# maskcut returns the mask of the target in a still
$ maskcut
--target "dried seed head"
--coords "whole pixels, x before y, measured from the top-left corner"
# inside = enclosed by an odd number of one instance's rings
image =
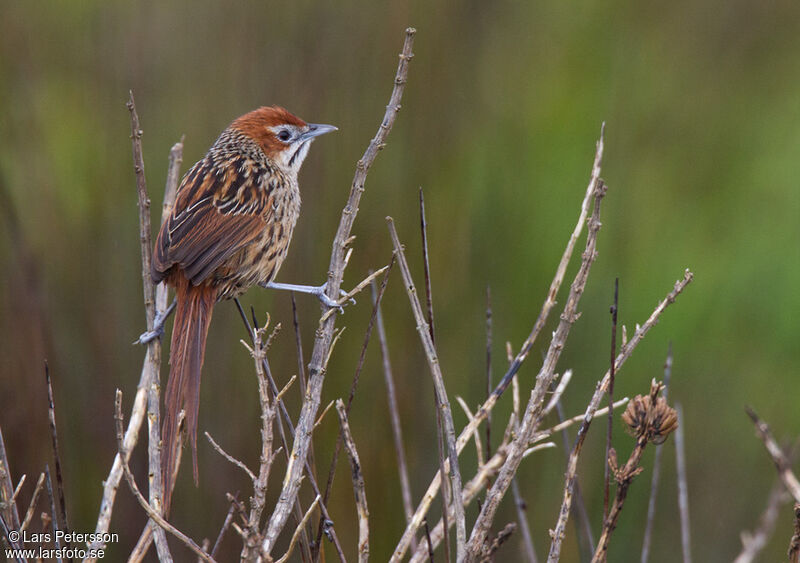
[[[622,416],[623,421],[626,425],[630,434],[637,438],[644,438],[648,441],[658,444],[663,443],[669,434],[675,430],[678,424],[676,411],[668,405],[664,397],[657,397],[663,386],[653,380],[650,394],[646,396],[637,395],[629,404]]]

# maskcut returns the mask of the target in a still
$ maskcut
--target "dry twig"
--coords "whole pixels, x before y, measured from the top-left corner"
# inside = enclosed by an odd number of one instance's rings
[[[490,459],[479,468],[475,476],[465,484],[462,493],[462,505],[466,507],[474,500],[481,491],[485,489],[501,467],[507,456],[508,450],[508,438],[507,436]],[[436,526],[427,535],[431,548],[436,547],[444,538],[444,522],[440,519]],[[409,563],[421,563],[427,556],[427,545],[419,545],[410,559]],[[447,524],[452,525],[454,513],[453,504],[448,507],[449,519]],[[529,453],[538,449],[553,447],[552,443],[546,443],[530,449]]]
[[[552,563],[559,560],[561,545],[564,537],[572,500],[573,487],[576,480],[577,463],[580,452],[591,422],[604,395],[610,376],[610,370],[598,384],[594,393],[587,407],[583,422],[579,431],[568,463],[568,467],[563,498],[558,520],[553,533],[548,562]],[[615,368],[618,373],[622,366],[652,327],[657,323],[661,315],[668,306],[673,303],[677,297],[693,279],[693,274],[687,269],[684,274],[684,278],[676,282],[672,291],[659,303],[645,323],[637,328],[632,338],[623,344],[616,359]]]
[[[787,456],[775,440],[768,426],[756,413],[751,407],[746,406],[745,411],[751,419],[755,427],[757,435],[763,442],[778,472],[778,476],[785,486],[796,502],[800,503],[800,483],[791,468],[791,465]]]
[[[60,454],[58,444],[58,437],[56,424],[54,400],[52,382],[47,361],[44,361],[45,377],[48,395],[48,417],[56,474],[56,489],[58,496],[58,512],[53,511],[53,516],[54,522],[60,519],[60,525],[62,525],[66,535],[69,536],[69,529],[66,508]]]
[[[789,496],[780,480],[777,480],[770,492],[766,507],[759,519],[757,528],[752,532],[742,531],[740,537],[742,544],[742,550],[736,558],[733,563],[751,563],[757,560],[759,554],[763,550],[774,531],[781,508],[789,500]]]
[[[794,532],[790,541],[790,545],[787,553],[790,563],[800,563],[800,503],[794,503]]]
[[[163,516],[151,507],[148,502],[141,493],[136,483],[127,461],[123,461],[122,465],[124,474],[131,491],[136,499],[151,519],[161,528],[165,531],[170,533],[190,549],[199,557],[206,562],[213,563],[214,559],[208,554],[190,538],[166,521]],[[122,392],[117,388],[115,399],[115,415],[117,446],[119,450],[120,459],[126,460],[128,456],[123,450],[124,446],[123,430],[124,426],[122,411]]]
[[[25,517],[19,530],[22,531],[26,530],[32,519],[36,509],[39,497],[44,485],[45,477],[44,472],[41,472],[35,488],[27,511]]]
[[[517,436],[511,445],[508,457],[495,482],[487,495],[487,500],[473,528],[468,547],[468,561],[477,560],[485,548],[488,532],[500,503],[511,482],[531,438],[541,420],[545,397],[553,382],[555,374],[555,367],[566,342],[571,327],[578,317],[577,307],[587,281],[590,269],[597,255],[596,251],[597,235],[601,225],[599,219],[600,203],[606,192],[605,184],[598,178],[595,183],[594,200],[594,210],[587,226],[588,234],[581,264],[573,282],[558,327],[554,333],[542,366],[536,378],[536,384],[532,392]]]
[[[431,341],[435,347],[435,335],[434,312],[432,298],[432,290],[427,235],[427,225],[423,190],[420,185],[419,192],[419,202],[421,237],[423,272],[426,302],[427,323]],[[444,438],[445,430],[443,424],[441,410],[436,391],[434,386],[434,409],[436,420],[436,438],[439,467],[440,473],[445,474],[445,463]],[[450,505],[452,498],[451,489],[446,482],[442,492],[443,507],[442,516],[444,523],[444,557],[447,562],[451,561],[448,516],[446,507]]]
[[[363,367],[369,342],[377,318],[379,306],[385,292],[391,270],[395,262],[393,255],[389,265],[380,270],[385,273],[375,301],[365,334],[359,357],[353,377],[344,413],[349,414]],[[339,432],[329,470],[325,493],[322,501],[327,505],[331,492],[335,474],[335,470],[344,437],[343,430]],[[320,519],[316,540],[318,546],[324,529],[324,520]],[[319,425],[322,419],[334,403],[333,400],[323,412],[315,424],[315,428]],[[376,279],[370,274],[372,280]]]
[[[377,314],[376,319],[378,336],[381,350],[383,370],[386,387],[387,399],[395,449],[397,459],[403,505],[407,523],[411,520],[413,513],[410,484],[403,442],[402,432],[392,372],[386,335],[381,308],[377,300],[378,295],[375,282],[372,285],[373,303],[377,305]]]
[[[321,496],[317,495],[303,517],[298,524],[293,534],[287,551],[276,563],[285,563],[291,555],[292,552],[299,538],[304,532],[306,524],[310,516],[319,504]]]
[[[364,482],[360,461],[348,422],[345,406],[342,400],[338,399],[335,404],[339,416],[344,446],[350,462],[355,501],[358,514],[359,532],[358,554],[360,563],[366,563],[369,558],[369,514]]]
[[[3,438],[2,432],[0,429],[0,517],[14,530],[20,530],[20,523],[18,510],[15,500],[14,487],[5,445]]]
[[[492,541],[488,547],[487,552],[481,561],[481,563],[492,563],[494,560],[494,555],[499,548],[513,533],[516,528],[516,524],[512,522],[506,525],[497,535]]]
[[[417,325],[417,329],[426,355],[436,391],[438,406],[442,416],[444,438],[447,445],[452,491],[454,514],[456,520],[457,542],[457,561],[462,561],[465,556],[466,533],[463,506],[457,501],[461,496],[462,483],[460,471],[458,465],[458,451],[456,445],[456,438],[452,415],[436,350],[430,335],[429,327],[423,313],[410,272],[403,249],[391,218],[387,217],[390,233],[408,296]]]
[[[622,417],[630,432],[638,440],[627,462],[622,466],[618,465],[615,449],[610,450],[608,462],[617,484],[616,496],[603,525],[603,530],[591,563],[605,563],[611,534],[615,529],[632,480],[644,469],[639,465],[647,443],[662,443],[676,427],[680,428],[676,411],[668,406],[665,399],[657,397],[664,386],[653,379],[651,386],[650,394],[644,397],[638,396],[631,402]]]
[[[690,521],[689,516],[689,506],[688,483],[685,456],[684,439],[684,430],[683,413],[680,403],[676,403],[677,418],[678,424],[675,440],[677,473],[678,481],[678,503],[680,516],[682,549],[684,563],[691,563]]]
[[[50,521],[54,535],[54,543],[56,548],[59,552],[64,547],[61,543],[62,531],[58,520],[55,495],[53,491],[52,481],[49,467],[46,463],[45,468],[45,485],[50,503]],[[61,557],[56,557],[56,559],[59,563],[63,562]]]
[[[234,514],[236,510],[236,502],[230,502],[230,506],[228,512],[210,553],[211,558],[216,558],[220,546],[225,534],[232,523]],[[236,497],[238,497],[238,493],[237,491]],[[237,500],[235,497],[233,501]]]
[[[581,234],[599,178],[603,149],[603,135],[601,129],[601,136],[597,146],[590,180],[582,203],[579,218],[567,244],[549,289],[548,295],[529,335],[518,354],[513,359],[509,368],[490,396],[476,413],[474,418],[461,432],[457,441],[457,449],[460,453],[475,429],[489,414],[504,391],[515,379],[516,374],[527,357],[556,303],[556,298],[577,240]],[[442,472],[437,472],[421,500],[392,555],[391,561],[395,563],[402,559],[431,504],[441,484]]]
[[[207,431],[204,434],[211,445],[222,457],[232,464],[240,468],[249,478],[252,483],[256,483],[257,479],[255,475],[243,462],[227,453],[213,438]]]
[[[295,437],[280,496],[264,533],[263,552],[269,554],[273,549],[278,536],[283,529],[299,490],[300,480],[307,458],[313,425],[319,405],[326,367],[325,362],[332,343],[336,317],[330,315],[316,332],[309,369],[309,380],[296,430]],[[368,172],[379,150],[385,146],[387,136],[393,126],[396,115],[400,108],[400,103],[407,78],[409,62],[413,56],[412,51],[413,40],[416,30],[408,27],[395,79],[394,86],[382,123],[357,166],[347,204],[342,213],[339,226],[333,244],[326,288],[328,297],[338,299],[344,271],[344,260],[347,246]]]
[[[161,431],[157,419],[158,397],[151,396],[158,393],[158,377],[161,360],[161,344],[159,338],[153,338],[148,344],[139,382],[127,428],[125,432],[123,450],[128,457],[138,442],[139,430],[144,419],[146,407],[149,407],[148,422],[150,429],[150,440],[149,457],[150,471],[154,476],[150,488],[152,499],[163,498],[163,491],[159,491],[159,479],[155,475],[161,471],[161,463],[153,457],[161,454],[156,435]],[[132,93],[127,106],[131,114],[131,136],[133,144],[134,165],[136,173],[140,220],[140,238],[142,257],[142,273],[145,309],[148,332],[153,332],[157,311],[167,311],[168,287],[163,283],[154,289],[150,275],[150,202],[147,195],[141,149],[141,131]],[[102,538],[109,529],[115,498],[123,472],[123,460],[126,464],[129,458],[121,459],[118,452],[103,486],[104,490],[95,530],[97,538]],[[175,200],[183,148],[183,138],[170,151],[169,165],[162,211],[162,222],[169,214]],[[143,546],[142,557],[150,543],[149,534],[144,533],[139,543]],[[88,547],[96,550],[104,548],[105,544],[99,539]]]
[[[610,375],[608,389],[608,398],[609,406],[613,405],[613,397],[615,374],[616,343],[618,310],[618,297],[619,279],[615,278],[614,299],[611,309],[612,321],[612,328],[610,358]],[[610,488],[609,457],[612,446],[613,414],[610,407],[607,422],[607,435],[605,455],[606,462],[605,466],[604,501],[604,519],[608,517],[609,498]]]
[[[277,397],[276,405],[282,417],[275,417],[282,444],[275,453],[282,451],[288,462],[289,458],[289,450],[283,423],[285,422],[291,436],[295,437],[295,430],[290,416],[282,399],[283,391],[279,392],[273,377],[266,357],[263,357],[262,364],[264,374],[270,387],[270,392]],[[333,543],[340,561],[344,561],[344,554],[332,524],[326,527],[326,535]],[[305,473],[315,495],[321,496],[314,473],[307,459],[305,463]],[[234,299],[249,336],[255,345],[254,332],[238,299]],[[300,536],[301,548],[310,560],[310,546],[305,532]],[[293,509],[295,521],[299,523],[302,519],[302,513],[298,499],[296,497]],[[325,503],[320,500],[319,506],[324,522],[331,522]],[[255,326],[259,325],[253,311]],[[253,348],[247,348],[252,352]]]
[[[266,494],[270,470],[274,459],[273,446],[273,425],[276,415],[276,404],[281,398],[282,393],[288,390],[287,386],[270,401],[269,386],[265,373],[266,353],[274,336],[280,330],[280,324],[276,325],[270,335],[264,340],[269,320],[269,316],[264,327],[254,331],[253,336],[254,345],[252,351],[257,376],[259,399],[262,415],[261,439],[262,444],[258,477],[252,480],[254,490],[246,530],[247,537],[244,543],[241,555],[242,560],[249,561],[258,548],[259,528],[261,517],[266,501]],[[304,552],[310,557],[310,551],[304,525],[301,528]]]
[[[649,555],[652,532],[654,524],[655,510],[658,486],[660,475],[660,463],[663,450],[661,446],[657,446],[655,452],[651,482],[650,496],[648,504],[648,510],[641,557],[641,563],[647,563]],[[664,366],[664,386],[663,397],[667,400],[673,360],[672,351],[672,346],[670,342],[668,349],[667,357]]]

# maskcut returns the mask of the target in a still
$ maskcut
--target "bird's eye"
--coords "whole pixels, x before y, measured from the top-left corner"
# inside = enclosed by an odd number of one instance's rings
[[[291,138],[291,134],[290,133],[287,129],[283,129],[278,133],[278,137],[281,141],[286,142]]]

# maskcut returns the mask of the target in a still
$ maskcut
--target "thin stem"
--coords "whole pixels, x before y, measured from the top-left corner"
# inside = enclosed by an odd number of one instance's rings
[[[527,357],[538,335],[544,326],[550,313],[555,306],[557,294],[565,275],[567,266],[588,214],[590,204],[598,182],[603,151],[603,137],[601,129],[601,136],[597,145],[591,177],[581,207],[581,211],[578,220],[565,249],[545,301],[530,333],[517,356],[513,360],[506,373],[489,397],[475,414],[475,418],[461,431],[457,443],[458,452],[462,450],[475,427],[486,418],[508,386],[515,380],[515,376]],[[438,471],[435,475],[396,547],[391,558],[391,562],[398,562],[403,557],[411,542],[440,486],[442,474]]]
[[[751,563],[757,560],[759,554],[766,546],[774,531],[782,506],[788,502],[789,496],[780,480],[776,480],[769,495],[766,507],[760,517],[757,528],[753,532],[741,531],[740,536],[742,543],[742,550],[733,563]]]
[[[360,563],[366,563],[369,558],[369,513],[363,475],[361,471],[361,464],[347,418],[346,408],[342,400],[338,399],[336,403],[336,409],[339,416],[341,429],[345,450],[350,461],[354,495],[358,514],[359,529],[358,552]]]
[[[222,541],[233,520],[233,517],[236,510],[236,504],[231,501],[226,517],[220,530],[210,554],[212,558],[216,557]],[[236,496],[238,497],[238,492]]]
[[[611,348],[610,351],[610,376],[608,388],[608,401],[609,407],[613,406],[613,397],[615,374],[616,342],[618,310],[618,300],[619,278],[615,278],[613,304],[611,308],[612,322]],[[612,445],[613,415],[612,409],[610,408],[607,421],[607,435],[605,457],[607,461],[605,465],[604,508],[604,521],[608,516],[609,502],[610,480],[609,467],[608,460]]]
[[[596,246],[600,226],[600,204],[606,192],[606,185],[598,179],[594,195],[594,209],[587,227],[586,247],[583,253],[581,264],[575,276],[557,328],[553,334],[547,353],[539,372],[517,435],[511,445],[508,457],[499,473],[496,481],[487,495],[487,500],[473,528],[468,547],[468,561],[478,560],[487,544],[488,533],[499,505],[517,470],[533,434],[541,421],[545,398],[555,379],[555,368],[566,343],[571,328],[579,316],[577,307],[586,285],[590,269],[597,256]]]
[[[574,500],[572,508],[572,514],[576,520],[575,527],[579,542],[581,561],[589,561],[595,549],[594,535],[592,530],[591,523],[582,493],[580,482],[576,479],[573,485],[573,496]],[[569,463],[571,449],[568,429],[565,427],[561,429],[563,446],[567,463]],[[559,400],[556,405],[557,412],[560,423],[564,423],[564,417],[562,404]],[[598,411],[594,414],[597,416],[601,411]],[[607,412],[611,409],[605,409]]]
[[[397,459],[402,499],[407,523],[411,520],[413,514],[412,497],[403,439],[402,430],[393,377],[386,334],[381,307],[378,302],[376,319],[379,343],[381,350],[383,370],[386,387],[387,401],[392,429],[394,446]],[[372,288],[373,304],[377,303],[377,287],[373,281]]]
[[[377,317],[379,306],[385,292],[391,270],[395,262],[394,254],[386,270],[379,290],[377,295],[366,331],[360,354],[353,377],[345,410],[345,414],[349,414],[358,385],[360,376],[364,363],[368,346]],[[323,504],[327,504],[331,493],[335,474],[335,470],[344,437],[344,431],[341,429],[337,439],[329,470],[325,493],[323,497]],[[325,528],[325,521],[320,518],[316,539],[316,546],[319,546],[323,532]]]
[[[55,495],[54,495],[49,465],[45,464],[45,482],[47,494],[50,502],[50,508],[52,517],[51,522],[54,534],[54,542],[58,553],[60,553],[63,547],[61,543],[62,532],[58,520]],[[63,561],[61,556],[57,556],[56,560],[60,563]]]
[[[190,538],[181,532],[164,519],[160,514],[151,507],[141,493],[135,481],[135,479],[128,465],[127,461],[123,461],[123,471],[131,491],[136,499],[148,515],[153,520],[164,530],[170,533],[195,553],[201,559],[210,563],[214,563],[214,559],[211,557]],[[115,413],[117,446],[120,451],[120,459],[126,459],[127,457],[122,450],[124,447],[123,432],[122,397],[122,392],[117,389],[115,399]]]
[[[691,550],[690,529],[689,508],[688,483],[685,456],[684,437],[684,432],[683,427],[684,423],[682,407],[680,403],[676,403],[675,408],[677,412],[678,421],[678,425],[675,438],[677,471],[678,479],[678,501],[681,525],[681,543],[684,563],[692,563]]]
[[[0,514],[11,527],[15,530],[20,530],[20,523],[18,509],[14,497],[14,488],[9,463],[1,429],[0,429],[0,504],[3,508],[0,512]]]
[[[282,443],[282,449],[285,457],[289,462],[289,448],[283,424],[285,422],[289,432],[290,436],[294,438],[296,431],[273,377],[267,359],[263,358],[262,363],[265,375],[269,384],[271,393],[277,398],[276,402],[281,416],[275,418]],[[332,526],[326,527],[327,535],[334,545],[340,561],[346,561],[335,530]],[[322,498],[316,479],[307,459],[303,465],[314,494]],[[251,340],[255,345],[254,332],[238,299],[233,299],[236,305]],[[324,520],[332,522],[328,513],[326,505],[320,501],[319,506]],[[295,497],[294,515],[297,522],[301,520],[301,515],[299,503]],[[256,326],[258,325],[257,319],[254,319]]]
[[[286,470],[284,482],[279,498],[265,531],[262,546],[263,553],[270,554],[285,524],[299,491],[300,480],[307,458],[313,426],[320,401],[326,369],[326,364],[333,338],[335,323],[335,315],[326,318],[316,333],[309,369],[308,393],[301,409],[291,454]],[[412,46],[416,30],[408,27],[395,79],[392,94],[381,124],[356,168],[348,201],[342,213],[339,226],[333,244],[326,288],[328,297],[332,299],[338,298],[344,271],[346,250],[357,213],[367,174],[379,150],[385,146],[387,135],[391,130],[400,107],[400,103],[406,83],[409,63],[412,57]]]
[[[657,493],[660,476],[661,462],[662,453],[663,453],[662,445],[657,444],[653,464],[653,471],[651,481],[651,485],[646,524],[644,535],[641,559],[641,563],[647,563],[649,556],[652,533],[654,525],[655,512]],[[668,397],[669,384],[671,378],[673,358],[671,342],[669,343],[667,355],[664,366],[664,388],[663,395],[666,401]]]
[[[436,350],[416,292],[403,249],[391,218],[387,217],[390,233],[408,296],[417,325],[417,329],[426,355],[436,391],[437,405],[442,417],[444,438],[447,445],[454,511],[456,522],[457,539],[456,543],[457,551],[456,557],[458,562],[463,561],[466,555],[466,538],[465,517],[462,504],[458,501],[461,497],[462,485],[461,476],[458,464],[458,455],[454,425],[452,415]],[[442,475],[446,472],[446,468],[441,468]]]
[[[491,292],[490,288],[487,284],[486,291],[486,398],[487,400],[492,390],[492,315]],[[486,420],[486,457],[488,460],[491,456],[491,414],[489,414]]]
[[[557,524],[554,531],[548,559],[548,563],[553,563],[559,560],[561,547],[571,507],[573,487],[576,479],[577,462],[583,442],[592,420],[601,401],[606,391],[610,376],[610,369],[599,383],[587,407],[585,415],[569,460],[562,504]],[[639,326],[630,340],[622,346],[615,362],[615,371],[618,372],[622,366],[649,331],[656,324],[666,308],[675,301],[677,297],[693,279],[692,271],[686,270],[683,279],[676,282],[672,290],[657,306],[643,325]]]

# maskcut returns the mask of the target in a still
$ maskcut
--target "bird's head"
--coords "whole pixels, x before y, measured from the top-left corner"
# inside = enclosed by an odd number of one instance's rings
[[[240,117],[233,122],[232,127],[243,133],[257,142],[268,158],[282,170],[287,173],[297,174],[308,152],[310,145],[315,138],[323,134],[337,130],[336,126],[321,124],[313,124],[307,123],[282,107],[272,106],[257,109]]]

